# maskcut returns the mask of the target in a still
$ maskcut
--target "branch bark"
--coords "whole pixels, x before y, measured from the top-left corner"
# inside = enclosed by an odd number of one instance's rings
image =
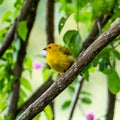
[[[47,40],[47,44],[54,43],[55,42],[54,37],[54,12],[55,4],[55,0],[47,0],[47,7],[46,22],[46,26]],[[54,101],[52,101],[49,105],[51,106],[52,114],[53,118],[51,119],[54,120],[55,118],[54,105]]]
[[[34,0],[25,0],[25,1],[22,8],[20,13],[16,19],[13,24],[8,31],[8,32],[5,37],[3,42],[0,47],[0,58],[9,47],[13,41],[14,40],[14,36],[16,31],[16,29],[18,22],[19,22],[24,19],[25,19],[29,12],[31,8],[32,4]]]
[[[8,108],[7,115],[10,115],[12,120],[14,120],[16,116],[17,106],[18,101],[19,97],[20,85],[20,79],[22,72],[23,66],[23,62],[26,54],[26,50],[28,42],[29,37],[34,21],[36,15],[36,7],[38,6],[32,6],[35,10],[33,11],[34,10],[30,11],[30,12],[25,19],[26,19],[28,28],[28,31],[27,36],[25,41],[24,42],[21,38],[21,45],[20,49],[18,53],[17,60],[15,64],[15,66],[13,72],[13,73],[15,80],[12,85],[12,89],[11,93],[10,100]],[[36,4],[36,0],[34,3],[34,5]]]
[[[54,43],[54,9],[55,1],[53,0],[47,0],[47,10],[46,21],[47,19],[46,25],[47,39],[47,44],[52,43]]]
[[[7,115],[11,115],[11,118],[14,120],[15,118],[17,107],[18,100],[19,98],[20,84],[20,78],[22,73],[23,63],[24,58],[26,53],[26,45],[24,45],[24,42],[20,42],[22,43],[21,46],[20,50],[18,54],[17,60],[15,65],[13,73],[14,77],[14,81],[12,85],[12,90],[10,95],[10,99],[8,108]]]
[[[45,92],[53,83],[52,76],[50,76],[46,82],[36,90],[30,98],[21,106],[20,107],[19,109],[18,107],[17,113],[19,113],[23,111],[31,104]]]
[[[46,105],[47,105],[57,96],[67,87],[73,82],[76,77],[83,69],[87,64],[89,64],[100,51],[117,37],[120,33],[120,20],[118,20],[109,30],[105,32],[96,40],[88,47],[85,51],[81,52],[78,58],[74,64],[64,73],[65,74],[58,78],[57,79],[47,91],[32,104],[30,105],[18,119],[19,120],[30,120],[36,115],[44,109]]]
[[[111,93],[108,89],[108,108],[106,116],[106,120],[113,120],[114,114],[115,103],[116,99],[116,95]]]
[[[46,15],[47,23],[46,27],[47,37],[47,43],[53,43],[54,41],[54,0],[50,1],[48,0],[47,5],[48,6],[47,9],[47,17]],[[53,82],[51,78],[53,76],[50,76],[46,82],[36,90],[30,98],[21,106],[20,107],[19,109],[18,107],[17,113],[19,113],[23,111],[31,104],[39,97],[51,86]],[[53,104],[55,103],[50,103],[52,104],[53,112],[54,112]]]
[[[77,86],[75,94],[73,97],[73,98],[70,108],[69,116],[68,120],[72,120],[72,118],[76,105],[79,98],[79,95],[81,91],[84,79],[83,78],[82,76],[81,80],[79,80],[78,86]]]

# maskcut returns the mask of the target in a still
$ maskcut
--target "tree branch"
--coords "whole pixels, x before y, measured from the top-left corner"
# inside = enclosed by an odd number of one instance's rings
[[[116,99],[116,95],[111,93],[108,89],[108,108],[106,116],[106,120],[113,120],[114,114],[115,103]]]
[[[57,96],[67,87],[73,82],[76,77],[83,69],[87,64],[89,64],[100,51],[117,37],[120,33],[120,20],[118,20],[109,30],[105,32],[96,40],[88,47],[85,51],[81,52],[77,60],[76,61],[61,77],[57,78],[57,79],[47,91],[32,104],[28,107],[18,119],[19,120],[30,120],[36,115],[44,109],[46,105],[47,105]]]
[[[18,22],[19,22],[24,19],[25,19],[29,12],[31,8],[32,4],[34,0],[25,0],[25,1],[22,8],[20,13],[16,19],[11,27],[8,31],[8,32],[5,37],[3,42],[0,47],[0,58],[9,47],[13,41],[14,40],[14,36],[16,31],[16,29]]]
[[[36,90],[33,94],[23,105],[18,108],[17,113],[21,113],[19,112],[23,111],[31,104],[39,97],[51,86],[53,82],[52,78],[52,74],[45,83]]]
[[[54,14],[55,0],[47,0],[47,7],[46,22],[46,26],[47,40],[47,44],[54,43]],[[53,101],[48,105],[50,105],[52,112],[53,117],[52,120],[54,120],[55,116],[54,107],[54,101]]]
[[[21,46],[19,52],[18,51],[17,61],[16,61],[13,73],[15,80],[12,85],[12,89],[11,93],[10,100],[8,108],[7,115],[11,115],[11,119],[13,119],[14,120],[16,116],[17,106],[18,101],[19,97],[20,85],[20,79],[22,72],[23,67],[23,63],[26,53],[27,44],[28,44],[29,35],[31,31],[34,21],[36,15],[36,6],[32,7],[35,9],[33,12],[32,10],[28,16],[27,14],[27,18],[25,18],[27,22],[28,30],[27,36],[25,41],[24,42],[21,38]]]
[[[50,1],[48,0],[47,7],[48,5],[47,10],[47,17],[46,15],[47,20],[47,24],[46,28],[47,36],[48,40],[47,38],[48,43],[50,43],[54,42],[54,24],[53,25],[54,21],[54,0]],[[53,82],[51,78],[53,76],[50,76],[46,82],[36,90],[30,98],[21,106],[20,107],[19,109],[18,107],[17,113],[21,113],[19,112],[23,111],[31,104],[39,97],[50,87]],[[49,39],[52,38],[53,38],[53,39]]]
[[[68,120],[71,120],[76,106],[77,102],[79,98],[79,95],[81,91],[84,79],[83,80],[83,76],[80,81],[79,79],[78,87],[77,85],[76,90],[74,97],[73,95],[73,99],[70,107],[69,117]]]
[[[49,44],[50,43],[54,43],[54,6],[55,2],[54,4],[55,1],[53,0],[47,0],[47,10],[46,21],[47,19],[46,25],[47,39],[47,43]]]
[[[102,27],[104,27],[104,26],[111,17],[111,15],[108,15],[105,17],[102,15],[100,16],[96,19],[94,24],[93,27],[93,28],[88,36],[83,43],[83,48],[81,49],[86,49],[91,43],[95,41],[96,38],[101,31]],[[78,96],[80,92],[84,81],[83,82],[83,78],[80,83],[79,81],[79,85],[77,86],[76,95],[75,93],[75,98],[73,98],[73,100],[71,104],[71,107],[69,115],[69,120],[71,120],[73,115],[73,113],[75,109],[76,103],[77,105]]]

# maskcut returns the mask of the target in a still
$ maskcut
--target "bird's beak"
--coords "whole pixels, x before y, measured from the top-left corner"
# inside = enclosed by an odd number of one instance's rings
[[[46,50],[46,48],[45,48],[42,50]]]

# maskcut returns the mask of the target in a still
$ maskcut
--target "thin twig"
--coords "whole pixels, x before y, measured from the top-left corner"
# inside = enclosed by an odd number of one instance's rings
[[[79,22],[78,18],[79,14],[79,0],[77,0],[76,6],[77,10],[76,13],[77,25],[77,30],[79,31],[80,30],[79,26]]]
[[[78,85],[76,87],[76,91],[73,97],[72,103],[71,103],[69,115],[68,120],[71,120],[76,106],[77,102],[79,98],[79,95],[81,91],[84,79],[83,80],[83,76],[78,82]]]
[[[104,26],[109,20],[111,18],[112,14],[109,15],[108,14],[105,18],[104,15],[99,16],[95,21],[95,22],[90,33],[86,39],[84,40],[83,45],[83,49],[86,49],[93,41],[94,43],[94,41],[99,34],[100,32],[101,34],[101,30]]]
[[[49,44],[50,43],[54,43],[54,11],[55,1],[53,0],[47,0],[47,10],[46,21],[47,19],[46,25],[47,39],[47,43]]]
[[[114,49],[120,45],[120,41],[119,43],[113,46]]]

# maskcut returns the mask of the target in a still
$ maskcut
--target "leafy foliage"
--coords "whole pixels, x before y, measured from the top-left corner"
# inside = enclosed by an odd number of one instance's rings
[[[71,103],[71,100],[68,100],[64,102],[62,106],[62,109],[65,109],[69,107]]]
[[[86,104],[91,104],[93,102],[87,97],[83,97],[82,99],[81,97],[81,102],[85,103]]]
[[[12,12],[9,10],[5,12],[2,17],[2,22],[9,21],[10,21],[10,16]]]
[[[24,42],[27,36],[28,31],[27,26],[27,25],[26,21],[21,21],[18,25],[17,29],[18,33],[18,34],[22,39]]]
[[[70,30],[66,32],[64,36],[63,40],[66,46],[75,57],[77,57],[79,55],[82,45],[82,40],[80,35],[78,31],[74,30]]]
[[[114,69],[113,67],[112,71],[108,74],[108,87],[110,91],[114,94],[118,93],[120,90],[120,79],[118,74]]]
[[[98,0],[55,0],[59,4],[57,9],[62,13],[61,19],[59,21],[58,27],[59,35],[65,26],[71,16],[74,16],[74,22],[76,22],[76,28],[70,29],[65,32],[63,36],[63,41],[65,45],[70,51],[73,55],[73,56],[77,58],[82,49],[82,44],[84,40],[91,31],[93,27],[94,22],[98,17],[103,16],[103,18],[107,18],[109,15],[109,20],[102,29],[98,22],[99,29],[102,32],[106,31],[113,23],[116,19],[120,17],[120,0],[100,0],[98,3]],[[14,69],[15,65],[21,45],[21,39],[24,43],[28,34],[27,21],[25,20],[18,23],[16,27],[18,36],[15,34],[14,41],[9,47],[4,54],[0,59],[0,120],[5,119],[3,114],[6,110],[8,106],[8,101],[10,96],[10,92],[12,88],[12,84],[15,80],[14,73]],[[90,82],[90,74],[96,70],[106,75],[107,80],[108,84],[108,88],[112,94],[117,94],[120,90],[120,80],[119,71],[117,71],[116,67],[120,62],[120,55],[119,48],[120,42],[120,37],[117,37],[114,42],[109,45],[101,51],[91,63],[87,66],[86,66],[82,72],[85,80],[85,82]],[[23,73],[20,79],[20,96],[18,104],[19,108],[33,92],[33,87],[37,87],[32,85],[33,83],[28,79],[32,78],[32,70],[33,72],[32,64],[33,60],[28,54],[25,56],[23,68]],[[13,4],[13,9],[8,9],[1,13],[0,30],[0,43],[3,42],[6,34],[20,12],[24,0],[16,0]],[[72,101],[72,98],[75,93],[76,85],[78,84],[77,79],[68,87],[71,99],[64,100],[61,109],[65,110],[69,108]],[[80,93],[78,104],[83,104],[89,105],[93,103],[91,94],[85,91]],[[55,71],[49,70],[47,65],[45,65],[42,76],[44,80],[43,82]],[[47,106],[44,111],[44,114],[48,120],[52,119],[53,115],[51,106]],[[33,119],[35,120],[39,120],[42,115],[40,114]],[[54,73],[52,79],[56,79],[58,73]],[[0,0],[0,5],[2,5],[6,2],[4,0]],[[11,116],[7,116],[5,120],[10,120]],[[40,60],[45,61],[41,56]],[[101,34],[99,32],[96,38]],[[34,49],[34,46],[30,49]]]
[[[52,114],[52,110],[50,106],[48,105],[45,109],[44,111],[46,116],[48,120],[52,120],[52,116],[53,118]]]
[[[59,26],[58,27],[59,33],[60,33],[67,19],[68,18],[62,17],[59,22]]]

